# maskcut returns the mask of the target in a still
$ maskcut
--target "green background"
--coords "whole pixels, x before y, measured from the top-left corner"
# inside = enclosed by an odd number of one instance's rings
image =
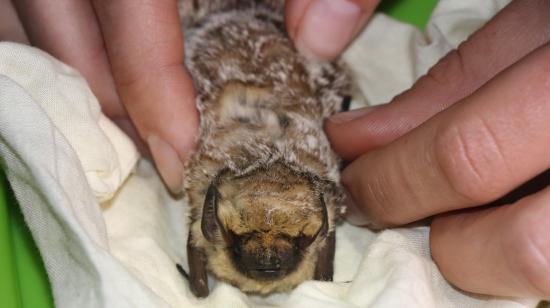
[[[0,308],[44,308],[53,307],[53,301],[46,273],[38,251],[11,192],[4,176],[0,171]],[[420,28],[424,27],[437,0],[383,0],[378,10],[386,13],[402,21],[414,24]]]

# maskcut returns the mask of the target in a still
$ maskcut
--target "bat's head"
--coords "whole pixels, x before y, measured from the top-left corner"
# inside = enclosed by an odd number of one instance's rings
[[[211,184],[206,194],[201,225],[203,235],[211,242],[223,243],[231,263],[238,272],[251,279],[267,282],[281,279],[297,270],[304,261],[307,249],[316,241],[322,241],[328,232],[328,218],[327,209],[322,196],[316,187],[315,182],[307,175],[299,174],[284,166],[275,164],[266,169],[261,169],[244,176],[236,176],[229,174],[219,177],[216,182]],[[304,281],[313,277],[303,277]]]

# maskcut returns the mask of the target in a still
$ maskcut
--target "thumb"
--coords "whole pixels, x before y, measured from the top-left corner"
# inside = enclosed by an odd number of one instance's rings
[[[379,0],[287,0],[285,11],[287,31],[294,42],[297,49],[303,54],[315,58],[325,60],[331,60],[337,57],[354,38],[362,28],[372,13]]]
[[[159,173],[171,191],[178,194],[181,190],[183,163],[195,147],[195,137],[199,124],[199,117],[195,105],[195,95],[191,79],[183,65],[183,38],[178,14],[176,1],[166,1],[146,0],[137,2],[133,0],[94,0],[94,8],[99,20],[117,90],[123,104],[142,139],[147,142]]]

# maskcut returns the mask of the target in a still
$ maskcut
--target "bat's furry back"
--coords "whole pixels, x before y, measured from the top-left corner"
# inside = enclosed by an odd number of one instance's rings
[[[337,111],[347,90],[347,80],[340,65],[311,61],[299,55],[286,35],[283,20],[283,1],[268,0],[198,1],[184,0],[179,3],[185,29],[186,65],[194,79],[201,120],[197,150],[189,159],[185,169],[184,186],[191,208],[191,226],[188,246],[190,286],[197,296],[208,295],[207,271],[247,292],[264,294],[287,290],[308,279],[331,280],[334,251],[334,230],[336,218],[341,214],[338,164],[339,160],[332,150],[322,128],[324,119]]]

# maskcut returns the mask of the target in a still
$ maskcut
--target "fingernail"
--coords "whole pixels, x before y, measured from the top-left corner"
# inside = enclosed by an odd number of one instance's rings
[[[373,111],[379,107],[377,106],[370,106],[372,107],[367,107],[351,110],[352,111],[343,112],[336,114],[328,118],[328,122],[329,121],[336,124],[342,124],[346,123],[363,116]]]
[[[179,194],[182,190],[182,179],[183,165],[176,151],[165,141],[155,135],[151,135],[146,139],[157,168],[160,174],[168,188],[173,194]]]
[[[352,37],[355,33],[356,27],[361,15],[361,9],[356,3],[346,0],[316,0],[310,6],[303,18],[297,34],[296,42],[296,46],[303,54],[314,58],[331,59],[337,56],[350,41]]]
[[[346,210],[345,214],[346,218],[347,221],[354,225],[360,226],[364,226],[368,224],[369,222],[366,218],[365,216],[357,206],[351,195],[346,191],[345,197],[344,199],[344,203],[346,206]]]

